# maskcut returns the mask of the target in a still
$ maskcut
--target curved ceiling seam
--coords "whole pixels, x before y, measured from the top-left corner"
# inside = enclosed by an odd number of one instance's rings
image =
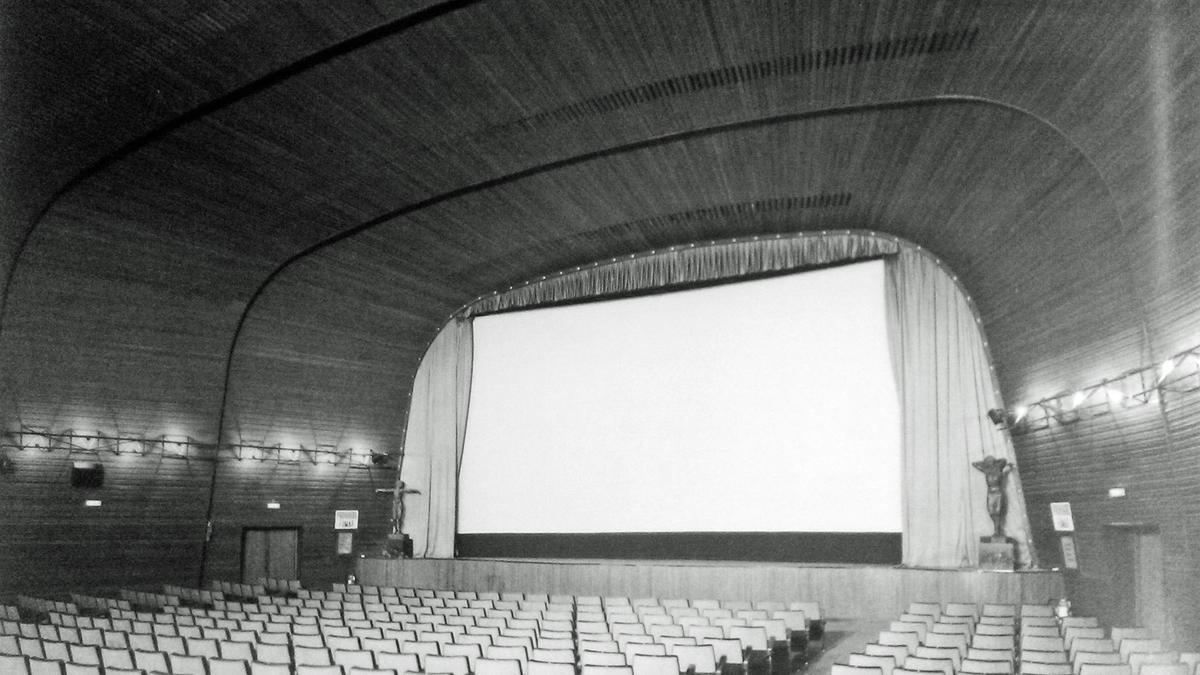
[[[1015,105],[980,96],[964,95],[940,95],[931,97],[852,105],[789,113],[727,123],[685,131],[662,134],[645,139],[548,162],[451,190],[390,211],[322,240],[291,256],[269,273],[251,295],[237,323],[227,355],[216,438],[217,443],[223,442],[233,360],[242,331],[251,311],[268,286],[294,263],[327,247],[383,224],[454,199],[594,160],[687,140],[823,117],[886,110],[898,110],[925,106],[962,104],[998,107],[1031,118],[1048,127],[1067,141],[1069,147],[1085,159],[1086,165],[1094,171],[1112,200],[1111,189],[1095,165],[1081,148],[1058,127],[1041,117]],[[1117,213],[1119,226],[1124,226]],[[992,355],[988,345],[988,359]],[[425,348],[436,335],[436,330]]]
[[[87,180],[141,149],[188,125],[319,66],[430,21],[479,3],[484,0],[448,0],[390,21],[312,53],[173,117],[111,151],[86,166],[55,191],[43,206],[38,210],[22,233],[10,260],[0,293],[0,334],[6,327],[7,310],[11,286],[23,254],[36,229],[62,198]]]

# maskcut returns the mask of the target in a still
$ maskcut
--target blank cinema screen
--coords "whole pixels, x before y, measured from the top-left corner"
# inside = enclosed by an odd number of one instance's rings
[[[462,535],[562,535],[662,533],[895,533],[901,532],[901,467],[899,413],[886,331],[883,261],[871,261],[789,275],[640,297],[483,316],[475,319],[473,377],[459,488],[458,543],[496,540]],[[521,550],[485,548],[488,554],[523,555]],[[510,537],[510,544],[541,540],[547,537]],[[705,540],[692,536],[681,539],[702,548]]]

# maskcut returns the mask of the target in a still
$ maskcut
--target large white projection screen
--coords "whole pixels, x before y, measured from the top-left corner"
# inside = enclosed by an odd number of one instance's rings
[[[473,377],[459,488],[458,533],[808,532],[897,533],[901,531],[901,464],[899,411],[887,340],[883,261],[871,261],[807,272],[648,296],[484,316],[475,319]]]

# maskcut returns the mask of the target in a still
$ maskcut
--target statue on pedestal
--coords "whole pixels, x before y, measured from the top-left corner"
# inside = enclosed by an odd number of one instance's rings
[[[996,542],[1007,542],[1003,527],[1003,523],[1007,505],[1003,488],[1004,477],[1013,469],[1006,459],[988,456],[982,460],[972,463],[974,467],[984,473],[988,489],[986,501],[987,511],[994,524],[994,533],[991,539]]]
[[[1008,504],[1004,500],[1004,477],[1008,476],[1008,472],[1013,470],[1013,466],[1008,464],[1008,460],[989,455],[971,465],[983,472],[984,479],[988,480],[988,513],[991,517],[992,524],[996,525],[996,530],[992,535],[992,539],[1002,543],[1006,538],[1004,534],[1004,515],[1007,511]]]
[[[405,496],[409,494],[421,494],[419,490],[413,489],[406,489],[406,484],[402,481],[397,481],[393,491],[393,505],[391,523],[391,535],[401,535],[403,532],[403,523],[406,511],[405,506]]]

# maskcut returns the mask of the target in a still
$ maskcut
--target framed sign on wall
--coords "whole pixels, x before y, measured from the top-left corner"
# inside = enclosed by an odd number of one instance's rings
[[[359,510],[335,510],[335,522],[334,529],[339,531],[344,530],[354,530],[358,529],[359,514]]]

